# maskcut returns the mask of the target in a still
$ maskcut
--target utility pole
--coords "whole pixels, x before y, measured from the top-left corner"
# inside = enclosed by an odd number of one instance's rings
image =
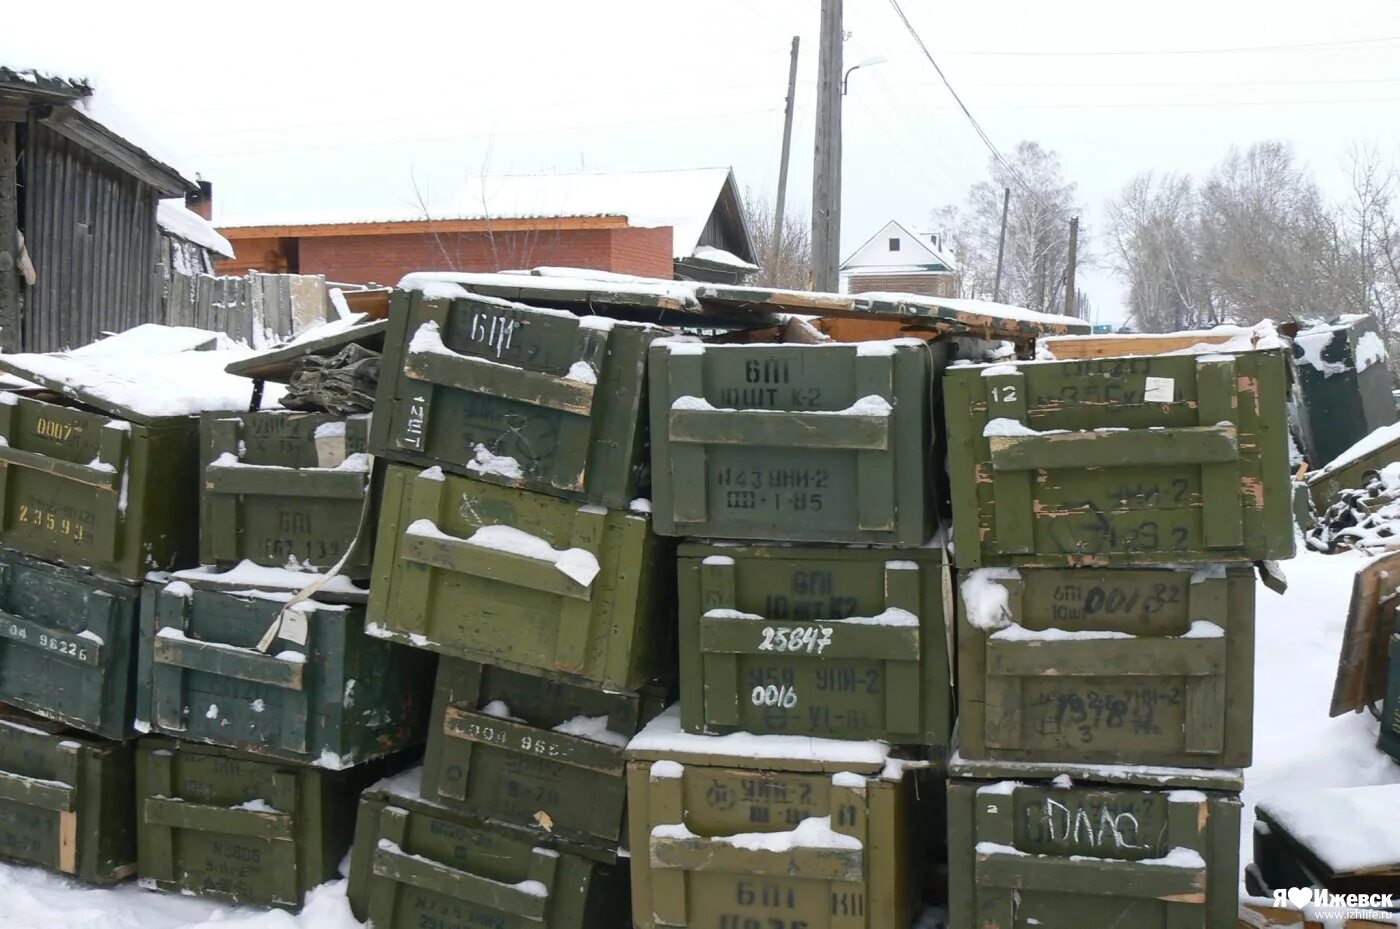
[[[795,105],[795,95],[800,37],[793,36],[791,46],[791,57],[780,168],[776,201],[774,225],[771,242],[770,259],[775,265],[779,262],[784,224],[784,214],[791,139]],[[769,270],[770,276],[776,274],[779,269],[775,267]]]
[[[813,286],[816,291],[836,292],[839,288],[839,257],[841,174],[841,93],[843,38],[843,0],[821,0],[821,30],[819,52],[819,72],[812,207],[812,236]]]
[[[1009,203],[1010,187],[1004,188],[1003,207],[1000,230],[996,271],[994,285],[993,302],[999,302],[1003,265],[1004,250],[1007,226]]]
[[[1066,278],[1065,315],[1077,318],[1076,266],[1077,260],[1078,216],[1070,220],[1067,271]]]

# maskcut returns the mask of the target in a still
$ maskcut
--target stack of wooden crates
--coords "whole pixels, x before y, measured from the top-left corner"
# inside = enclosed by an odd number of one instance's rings
[[[368,620],[370,634],[440,654],[421,783],[403,779],[363,795],[348,888],[352,910],[378,927],[538,925],[567,929],[627,924],[624,746],[664,705],[675,682],[673,549],[651,529],[644,399],[646,350],[665,330],[590,314],[561,293],[564,309],[508,302],[451,285],[394,294],[370,447],[386,467]]]
[[[960,600],[957,632],[959,733],[948,786],[951,920],[954,927],[1036,925],[1049,929],[1117,926],[1234,929],[1238,901],[1241,768],[1251,762],[1255,562],[1292,556],[1284,359],[1281,350],[1222,351],[954,367],[944,380]]]
[[[942,455],[933,438],[935,385],[945,362],[945,346],[912,338],[854,344],[710,344],[682,337],[653,344],[649,370],[656,531],[685,538],[678,553],[681,700],[633,739],[628,752],[634,926],[737,929],[815,926],[869,929],[909,925],[925,883],[926,855],[941,831],[926,781],[928,769],[942,763],[952,721],[945,612],[952,601],[944,544],[936,538],[934,474]]]

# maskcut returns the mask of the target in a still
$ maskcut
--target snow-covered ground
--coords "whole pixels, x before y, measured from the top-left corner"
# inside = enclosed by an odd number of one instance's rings
[[[1242,863],[1251,860],[1252,808],[1257,800],[1301,789],[1400,782],[1400,767],[1376,749],[1377,722],[1367,713],[1330,720],[1327,715],[1353,575],[1364,559],[1357,555],[1323,555],[1307,552],[1285,565],[1290,591],[1281,597],[1259,586],[1257,609],[1255,764],[1246,772],[1245,813],[1241,839]],[[0,864],[0,929],[194,929],[358,929],[345,900],[345,881],[339,880],[315,890],[301,915],[223,906],[189,897],[168,896],[142,890],[131,883],[109,890],[92,889],[38,870]]]

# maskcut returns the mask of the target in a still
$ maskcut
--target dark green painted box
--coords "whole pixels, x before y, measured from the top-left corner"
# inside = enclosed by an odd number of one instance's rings
[[[1378,428],[1396,423],[1396,404],[1391,394],[1392,382],[1385,342],[1376,320],[1369,315],[1352,315],[1302,331],[1294,337],[1293,348],[1301,402],[1295,408],[1303,437],[1306,456],[1314,468],[1321,468]]]
[[[1378,747],[1392,758],[1400,761],[1400,634],[1392,635],[1389,644],[1389,673],[1378,736]]]
[[[343,768],[422,743],[436,655],[371,638],[364,631],[363,606],[307,599],[290,605],[291,592],[262,590],[231,591],[153,580],[144,589],[141,607],[141,690],[138,696],[138,728],[332,769]]]
[[[1252,752],[1254,671],[1255,581],[1251,566],[1210,566],[1199,569],[981,569],[961,574],[958,631],[958,689],[960,751],[965,758],[1116,764],[1151,764],[1209,768],[1248,766]]]
[[[200,424],[204,475],[201,491],[202,517],[199,558],[203,564],[231,566],[247,560],[259,565],[323,571],[337,564],[356,539],[370,483],[370,459],[366,452],[369,416],[340,417],[319,413],[269,411],[239,414],[205,414]],[[368,577],[371,562],[370,531],[338,573],[353,578]],[[373,526],[373,512],[365,525]]]
[[[664,707],[664,693],[659,686],[639,692],[605,691],[447,657],[440,661],[422,782],[424,797],[476,818],[515,824],[544,837],[559,837],[614,853],[625,841],[626,786],[624,776],[624,749],[628,739]]]
[[[940,757],[949,743],[952,714],[949,650],[952,589],[943,546],[906,549],[682,544],[679,550],[682,714],[687,731],[779,733],[837,738],[868,738],[931,746]]]
[[[1140,929],[1236,929],[1239,900],[1240,777],[1238,770],[1194,773],[1165,769],[959,763],[953,760],[948,786],[950,926],[971,929],[1107,929],[1113,927]]]
[[[139,586],[52,564],[12,551],[0,551],[0,701],[108,739],[121,740],[131,735],[135,709]]]
[[[198,514],[181,487],[192,493],[198,478],[198,420],[190,416],[161,419],[144,424],[115,418],[105,413],[15,393],[0,393],[0,528],[0,544],[53,561],[139,582],[148,571],[193,565],[197,559]]]
[[[1089,566],[1287,559],[1294,551],[1286,399],[1286,359],[1280,350],[1198,355],[1169,355],[951,368],[944,384],[958,566]]]
[[[136,825],[131,804],[134,781],[134,752],[131,743],[110,742],[82,735],[62,725],[0,706],[0,858],[31,864],[97,883],[116,883],[136,872]]]
[[[187,893],[233,903],[298,908],[308,890],[336,876],[338,866],[353,842],[353,810],[360,792],[403,763],[398,758],[365,763],[340,772],[278,762],[212,746],[149,737],[137,742],[136,793],[140,884],[167,892]]]
[[[632,868],[633,925],[639,929],[668,927],[762,929],[772,926],[836,929],[886,929],[910,925],[929,841],[920,797],[924,772],[890,760],[887,747],[873,742],[840,742],[793,736],[710,736],[681,734],[675,710],[667,710],[634,739],[628,750],[629,831]]]
[[[919,545],[932,535],[935,494],[932,463],[943,458],[932,442],[931,402],[947,349],[915,338],[853,344],[708,345],[693,341],[667,340],[651,348],[650,395],[655,531],[665,535],[739,539]]]
[[[360,801],[348,887],[351,912],[374,929],[623,929],[629,925],[627,862],[605,863],[538,843],[538,836],[496,824],[488,825],[406,792],[375,789],[366,792]]]
[[[478,294],[454,299],[427,299],[418,291],[394,294],[371,439],[375,453],[393,460],[440,466],[486,480],[615,508],[624,507],[647,490],[645,367],[647,346],[665,331],[657,327],[528,306]]]
[[[650,532],[650,520],[644,512],[605,509],[443,473],[396,465],[387,470],[368,615],[370,633],[475,661],[630,690],[667,675],[674,666],[674,548]]]

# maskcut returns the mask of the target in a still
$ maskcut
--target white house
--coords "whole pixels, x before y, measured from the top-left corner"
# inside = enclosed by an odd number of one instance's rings
[[[941,251],[941,233],[914,233],[910,226],[891,220],[857,249],[840,267],[841,291],[848,293],[881,292],[896,292],[948,297],[957,297],[955,263]]]

